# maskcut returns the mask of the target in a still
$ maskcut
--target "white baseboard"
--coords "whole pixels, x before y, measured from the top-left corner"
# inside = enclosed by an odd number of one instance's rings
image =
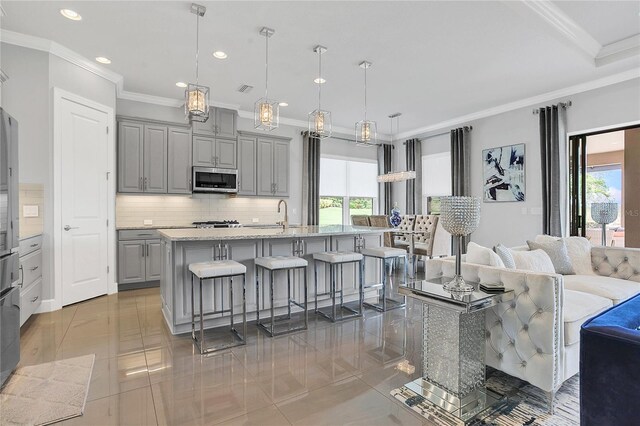
[[[47,300],[42,300],[41,304],[37,310],[36,309],[35,313],[42,313],[51,312],[56,310],[61,309],[61,307],[58,302],[54,299],[45,299]]]

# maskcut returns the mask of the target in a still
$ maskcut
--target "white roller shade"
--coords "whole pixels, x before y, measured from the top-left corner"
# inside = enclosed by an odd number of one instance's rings
[[[320,169],[320,196],[338,196],[342,197],[348,195],[347,190],[347,162],[348,161],[328,158],[321,158]]]
[[[370,163],[351,161],[347,162],[348,175],[348,180],[347,187],[349,197],[359,197],[378,198],[378,184],[377,180],[378,170],[378,165],[375,163]]]

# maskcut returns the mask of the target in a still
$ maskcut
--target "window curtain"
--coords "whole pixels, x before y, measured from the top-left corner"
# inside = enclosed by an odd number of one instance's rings
[[[379,213],[389,216],[393,207],[392,196],[392,182],[384,182],[379,184]],[[378,171],[379,175],[390,173],[392,168],[392,156],[393,146],[390,144],[382,144],[378,149]]]
[[[416,171],[416,179],[410,179],[406,181],[406,214],[414,215],[414,214],[422,214],[422,167],[421,144],[419,139],[410,139],[405,142],[406,165],[407,171]]]
[[[308,132],[303,132],[303,166],[302,177],[303,181],[302,190],[302,225],[319,225],[320,183],[320,168],[321,146],[321,140]]]
[[[471,196],[470,185],[470,151],[468,133],[470,127],[463,127],[450,130],[450,138],[452,185],[452,190],[451,194],[454,196]],[[469,242],[469,235],[463,238],[462,253],[466,253],[466,249]],[[457,246],[458,242],[455,237],[453,240],[453,253],[457,253]]]
[[[567,228],[567,216],[568,212],[567,199],[568,178],[567,171],[566,120],[566,112],[563,105],[553,105],[539,109],[539,120],[541,155],[543,234],[561,237],[565,235]]]

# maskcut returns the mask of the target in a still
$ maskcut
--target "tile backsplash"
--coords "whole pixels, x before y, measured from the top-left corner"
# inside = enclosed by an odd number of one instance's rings
[[[44,188],[42,184],[37,184],[19,183],[19,236],[22,238],[43,233],[44,203]],[[24,217],[25,206],[34,211],[37,205],[37,216],[31,217]]]
[[[171,195],[130,195],[118,194],[116,198],[116,227],[144,226],[144,220],[153,220],[153,226],[189,225],[195,221],[218,220],[237,220],[243,224],[251,224],[253,219],[257,218],[260,223],[272,224],[283,219],[283,213],[277,213],[278,199],[235,197],[230,197],[225,195],[203,194],[197,194],[189,196]]]

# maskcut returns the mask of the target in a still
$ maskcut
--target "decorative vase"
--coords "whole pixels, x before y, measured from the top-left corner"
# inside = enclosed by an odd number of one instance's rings
[[[402,221],[402,219],[399,208],[398,209],[397,203],[394,203],[394,206],[391,212],[389,219],[390,224],[395,228],[399,226]]]

